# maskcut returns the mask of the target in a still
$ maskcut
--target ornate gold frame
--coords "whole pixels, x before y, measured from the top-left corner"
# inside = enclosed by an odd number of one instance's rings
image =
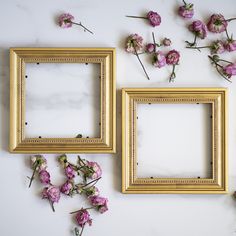
[[[223,88],[128,88],[122,90],[122,174],[122,193],[195,193],[206,194],[227,193],[227,109],[227,89]],[[190,104],[199,103],[208,103],[212,105],[212,178],[138,178],[137,175],[136,124],[136,109],[138,103],[177,103],[181,104],[186,103]]]
[[[116,102],[115,73],[115,48],[11,48],[10,51],[10,138],[9,151],[15,153],[114,153],[116,150]],[[37,63],[35,62],[48,63],[99,63],[101,70],[101,126],[100,130],[101,136],[98,138],[24,138],[25,94],[25,63]]]

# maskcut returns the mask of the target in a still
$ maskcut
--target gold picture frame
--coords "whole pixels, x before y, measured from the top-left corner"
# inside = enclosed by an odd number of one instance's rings
[[[124,88],[122,91],[122,193],[144,193],[148,194],[153,193],[172,193],[205,194],[214,194],[227,193],[228,186],[227,182],[227,89],[223,88]],[[212,174],[211,178],[152,178],[141,178],[137,177],[137,151],[136,144],[137,140],[136,123],[137,122],[136,113],[137,105],[141,103],[142,104],[152,103],[173,104],[186,104],[206,103],[211,104],[212,110],[212,146],[211,150],[212,156]]]
[[[116,149],[116,97],[115,74],[115,55],[116,53],[114,48],[11,48],[10,51],[10,139],[9,150],[13,153],[115,153]],[[100,63],[101,89],[100,137],[96,138],[25,138],[24,134],[25,114],[25,63],[35,63]]]

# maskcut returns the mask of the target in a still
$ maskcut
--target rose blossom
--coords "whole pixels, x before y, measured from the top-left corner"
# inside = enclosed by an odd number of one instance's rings
[[[220,40],[216,40],[218,41],[213,42],[211,46],[210,45],[211,53],[214,54],[220,54],[224,52],[225,50],[224,46],[224,42]]]
[[[39,173],[39,179],[42,184],[49,184],[50,182],[50,176],[49,172],[45,170],[41,170]]]
[[[101,213],[103,213],[107,211],[108,209],[107,202],[108,204],[108,199],[103,197],[97,196],[92,196],[87,199],[89,199],[91,204],[96,207],[97,207],[98,211]]]
[[[170,39],[166,38],[164,38],[162,42],[163,45],[166,46],[170,46],[172,42],[171,41]]]
[[[191,3],[186,4],[185,2],[185,5],[179,7],[178,12],[178,14],[182,17],[186,19],[188,19],[192,18],[194,14],[194,11],[193,6],[195,6]]]
[[[55,203],[53,202],[58,202],[60,198],[60,191],[58,187],[52,185],[48,187],[45,187],[42,192],[42,198],[45,199],[49,199],[50,202]]]
[[[229,78],[231,78],[231,76],[236,75],[236,63],[232,63],[234,64],[230,64],[224,67],[223,70],[224,74]]]
[[[236,49],[236,40],[230,39],[229,39],[225,42],[224,47],[228,52],[230,52],[235,51]]]
[[[100,192],[98,188],[95,186],[93,186],[87,189],[86,190],[86,194],[88,197],[93,196],[98,196]]]
[[[164,52],[158,51],[155,53],[154,52],[152,63],[154,66],[160,68],[166,65],[166,58],[163,53]]]
[[[207,24],[207,27],[210,32],[216,33],[220,33],[226,30],[228,24],[223,15],[219,14],[213,14],[210,18]]]
[[[86,176],[92,179],[96,179],[100,177],[101,177],[102,173],[102,172],[101,168],[97,162],[94,162],[86,161],[86,165],[88,168],[87,172],[86,170],[85,172],[85,176]]]
[[[155,45],[152,43],[150,43],[146,45],[146,51],[149,53],[153,53],[155,50]]]
[[[59,26],[63,28],[68,28],[72,27],[72,21],[74,20],[74,16],[70,15],[72,14],[66,13],[61,15],[60,14],[58,21]]]
[[[195,21],[194,20],[190,26],[189,25],[189,30],[193,32],[196,36],[202,39],[204,39],[207,35],[206,26],[202,21],[198,20]]]
[[[157,12],[149,11],[147,15],[147,17],[149,21],[149,22],[153,27],[158,26],[161,24],[161,18],[159,14]]]
[[[132,35],[128,36],[126,44],[126,51],[129,53],[135,53],[135,49],[137,53],[139,51],[143,48],[143,39],[140,35],[136,34],[130,34]]]
[[[92,218],[91,220],[89,212],[85,209],[82,208],[82,209],[78,211],[75,217],[77,222],[80,227],[82,227],[87,223],[88,223],[90,227],[92,224]]]
[[[169,65],[174,65],[178,64],[180,56],[179,52],[175,50],[172,50],[168,52],[166,56],[166,63]]]
[[[64,194],[69,195],[72,193],[73,187],[73,183],[69,181],[67,181],[60,187],[60,191]]]
[[[71,179],[75,177],[76,172],[71,165],[68,165],[65,169],[65,174],[67,177],[67,178]]]
[[[37,168],[36,169],[36,171],[38,171],[45,170],[47,167],[47,160],[41,155],[35,155],[31,157],[31,164],[33,169]]]

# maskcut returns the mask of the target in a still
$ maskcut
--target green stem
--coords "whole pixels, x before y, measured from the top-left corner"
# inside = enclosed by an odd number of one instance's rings
[[[82,208],[79,210],[75,210],[77,211],[70,212],[70,214],[74,214],[82,210],[88,210],[96,208],[94,207],[96,206],[87,208]]]
[[[95,182],[95,184],[102,178],[100,177],[84,185],[83,188]]]
[[[183,0],[184,5],[186,5],[188,4],[184,1],[186,0]]]
[[[235,20],[236,20],[236,17],[227,19],[225,20],[229,22]]]
[[[86,31],[90,32],[89,33],[93,34],[93,32],[91,31],[83,25],[82,26],[81,22],[79,23],[73,22],[71,21],[72,24],[80,26]]]
[[[234,64],[231,62],[223,59],[219,59],[219,61],[222,61],[230,64]]]
[[[192,47],[196,45],[197,36],[196,33],[194,39],[193,43],[191,43],[187,41],[184,41],[190,46],[188,47]]]
[[[30,188],[36,172],[36,170],[39,164],[37,163],[34,168],[33,173],[30,179],[30,182],[28,187]]]
[[[156,48],[157,44],[156,44],[154,32],[152,32],[152,36],[154,45],[154,52],[156,52]]]
[[[207,46],[195,47],[187,46],[186,48],[192,49],[196,49],[200,51],[199,49],[207,48],[211,48],[211,46]]]
[[[231,38],[230,38],[228,33],[227,28],[225,30],[227,38],[229,39],[227,40],[231,40]]]
[[[145,74],[148,80],[150,80],[150,79],[147,73],[143,64],[140,59],[136,49],[135,46],[136,45],[132,45],[134,46],[135,54],[137,57],[142,67],[144,72],[145,72]]]
[[[174,81],[175,76],[176,78],[175,71],[175,66],[176,66],[174,63],[172,70],[172,72],[170,76],[169,81],[170,82]]]
[[[125,17],[134,18],[147,19],[149,18],[146,17],[136,16],[132,16],[128,15]]]
[[[52,208],[53,212],[55,212],[55,210],[53,202],[52,203],[49,199],[49,202]]]
[[[82,236],[83,231],[85,226],[85,224],[83,224],[80,235],[78,236]]]

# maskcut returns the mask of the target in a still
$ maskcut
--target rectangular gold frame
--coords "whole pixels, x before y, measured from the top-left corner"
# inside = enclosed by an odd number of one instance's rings
[[[227,123],[227,89],[223,88],[127,88],[122,90],[122,193],[187,193],[212,194],[227,193]],[[136,113],[137,105],[141,103],[144,104],[148,103],[177,104],[183,104],[206,103],[211,104],[212,108],[212,178],[137,178],[137,153],[136,144],[137,140],[136,133]]]
[[[115,153],[116,149],[116,99],[115,76],[115,48],[11,48],[10,51],[10,139],[9,150],[13,153]],[[101,124],[100,133],[102,135],[98,138],[24,138],[25,108],[25,63],[37,63],[99,63],[101,72]]]

